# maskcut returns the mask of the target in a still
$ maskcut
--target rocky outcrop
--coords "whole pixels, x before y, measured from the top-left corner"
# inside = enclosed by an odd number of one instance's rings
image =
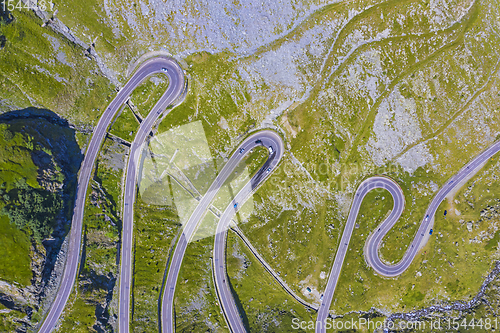
[[[30,305],[34,303],[34,299],[33,299],[31,294],[24,289],[15,286],[4,281],[0,281],[0,304],[1,304],[10,309],[19,311],[27,313],[31,313],[32,309]]]
[[[494,268],[488,275],[481,286],[477,294],[468,302],[458,301],[448,304],[435,305],[422,309],[406,313],[398,313],[390,315],[387,320],[392,321],[399,319],[406,321],[415,321],[429,318],[439,313],[446,315],[454,311],[461,313],[467,312],[476,309],[481,303],[486,302],[485,295],[487,289],[494,280],[497,279],[500,273],[500,261],[497,261]]]
[[[496,204],[490,206],[490,205],[483,209],[480,213],[481,220],[491,220],[491,219],[500,217],[500,199],[496,199]]]
[[[447,318],[454,319],[463,319],[467,315],[472,314],[483,304],[490,308],[494,305],[498,305],[500,301],[498,298],[498,294],[500,279],[500,261],[496,261],[494,267],[485,279],[476,295],[470,301],[456,301],[449,303],[436,304],[425,308],[408,312],[394,313],[390,313],[374,307],[367,311],[354,311],[340,315],[330,315],[333,319],[342,318],[348,315],[357,314],[361,318],[369,319],[378,318],[385,318],[384,327],[399,327],[395,323],[399,321],[410,322],[415,322],[430,321],[439,318],[441,322],[446,322]],[[374,332],[388,332],[388,330],[379,329],[375,329]]]
[[[34,6],[34,11],[37,16],[42,19],[44,23],[43,26],[47,26],[56,32],[63,36],[72,43],[81,47],[84,51],[87,56],[95,61],[104,76],[108,78],[112,83],[118,87],[120,86],[120,84],[116,77],[116,75],[113,71],[108,68],[101,58],[97,53],[94,48],[94,43],[88,44],[79,39],[65,24],[54,15],[42,10],[38,6]]]

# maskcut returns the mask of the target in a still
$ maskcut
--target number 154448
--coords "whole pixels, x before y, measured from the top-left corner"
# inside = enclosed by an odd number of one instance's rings
[[[27,0],[23,1],[19,0],[3,0],[1,3],[2,10],[5,12],[7,10],[11,12],[15,10],[30,10],[39,9],[43,11],[47,10],[47,1],[45,0]]]

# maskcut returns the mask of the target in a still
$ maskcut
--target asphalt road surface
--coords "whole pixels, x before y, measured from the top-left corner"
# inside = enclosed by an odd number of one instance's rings
[[[127,99],[135,88],[148,77],[156,73],[163,72],[162,67],[173,68],[177,71],[178,67],[172,59],[162,57],[150,59],[146,61],[141,65],[123,88],[119,92],[103,113],[95,128],[80,169],[77,187],[77,192],[69,239],[66,262],[61,283],[58,292],[50,309],[38,332],[46,333],[52,331],[56,326],[66,304],[76,279],[79,261],[82,235],[82,225],[86,194],[88,186],[97,155],[111,122],[115,116],[120,107]],[[170,80],[176,80],[176,76],[171,76]],[[169,89],[173,86],[170,82]],[[163,100],[165,102],[164,95]]]
[[[257,136],[266,147],[272,146],[274,151],[263,166],[252,178],[238,193],[227,207],[221,216],[217,227],[214,242],[213,263],[215,282],[218,297],[225,317],[232,332],[244,332],[246,331],[231,292],[229,285],[229,280],[225,268],[226,264],[225,255],[226,240],[228,227],[231,220],[237,211],[252,194],[256,187],[263,182],[268,175],[270,175],[281,159],[284,150],[283,143],[280,137],[276,135],[274,138],[264,138]],[[254,147],[251,145],[257,145],[252,140],[246,148],[245,146],[245,152]]]
[[[72,224],[70,232],[67,259],[58,293],[39,331],[43,333],[53,331],[66,304],[75,281],[79,263],[84,205],[88,186],[97,155],[112,120],[121,106],[140,83],[150,76],[159,73],[165,73],[169,79],[169,87],[142,123],[131,146],[127,168],[124,198],[120,283],[119,332],[128,332],[130,317],[130,292],[132,269],[131,265],[133,221],[133,205],[135,198],[139,162],[143,146],[155,122],[173,102],[181,96],[185,86],[183,71],[172,58],[158,57],[145,61],[112,101],[99,120],[95,128],[80,170]],[[244,141],[231,157],[199,203],[186,225],[175,249],[170,265],[162,301],[162,332],[174,332],[173,301],[176,283],[182,261],[188,242],[218,191],[245,155],[254,147],[259,144],[273,147],[273,151],[265,164],[253,178],[240,191],[221,216],[216,232],[213,263],[217,290],[223,311],[232,331],[237,332],[245,332],[243,324],[227,282],[224,251],[227,226],[232,217],[258,185],[269,175],[279,162],[283,154],[283,144],[281,139],[275,132],[267,130],[253,134]],[[450,179],[445,184],[436,194],[428,208],[413,240],[400,262],[394,265],[388,265],[382,262],[378,255],[378,249],[382,240],[401,216],[405,203],[403,193],[397,184],[388,178],[378,176],[367,179],[360,185],[356,193],[329,278],[318,313],[316,332],[325,332],[324,325],[335,290],[361,203],[366,194],[374,189],[381,188],[390,192],[394,199],[394,207],[390,214],[370,236],[365,247],[365,256],[368,262],[378,274],[389,277],[398,276],[408,268],[421,247],[425,244],[432,220],[437,209],[446,196],[466,178],[479,169],[486,161],[500,150],[500,142],[497,142],[475,158]],[[242,147],[244,152],[240,153]]]
[[[155,58],[152,62],[155,66],[151,67],[152,73],[163,73],[167,75],[169,80],[169,85],[166,91],[155,105],[146,118],[142,121],[133,141],[130,148],[129,157],[126,169],[126,177],[124,193],[123,221],[122,236],[120,281],[119,303],[118,324],[119,332],[124,333],[129,331],[130,319],[130,296],[132,277],[133,220],[134,214],[133,210],[136,192],[139,163],[147,137],[151,132],[153,126],[157,119],[163,114],[167,107],[182,95],[185,86],[184,81],[184,75],[182,70],[174,60],[167,58]],[[166,68],[167,72],[161,69]]]
[[[256,174],[240,191],[222,215],[217,228],[216,241],[219,251],[215,254],[219,257],[213,259],[217,274],[222,274],[217,277],[221,283],[217,284],[218,292],[225,315],[233,331],[238,332],[245,332],[241,318],[233,300],[228,286],[225,280],[225,270],[224,249],[222,244],[222,256],[220,256],[220,247],[224,239],[225,232],[223,221],[227,229],[227,224],[236,211],[234,205],[241,206],[251,193],[272,171],[280,161],[284,151],[282,139],[272,130],[263,130],[255,133],[246,138],[229,159],[206,193],[200,201],[186,224],[177,244],[171,259],[163,295],[161,315],[163,332],[174,332],[174,308],[173,303],[178,275],[187,246],[195,231],[198,224],[206,213],[210,204],[219,190],[245,156],[253,148],[259,145],[263,145],[267,148],[272,147],[272,152],[262,168]]]
[[[390,214],[370,236],[365,247],[365,256],[369,264],[378,274],[388,277],[394,277],[403,273],[411,264],[420,248],[424,246],[435,214],[440,204],[451,191],[463,185],[462,181],[480,169],[485,162],[500,150],[500,141],[494,144],[477,156],[446,182],[433,198],[426,212],[418,230],[400,262],[394,265],[387,265],[380,260],[378,250],[383,239],[400,217],[404,209],[405,201],[401,188],[391,179],[378,176],[369,178],[362,182],[356,192],[340,243],[318,313],[315,332],[320,333],[326,332],[325,325],[329,310],[340,274],[359,209],[363,199],[367,193],[374,189],[384,189],[390,192],[394,200],[394,205]]]

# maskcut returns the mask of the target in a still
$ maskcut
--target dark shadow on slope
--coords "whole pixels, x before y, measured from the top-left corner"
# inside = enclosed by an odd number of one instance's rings
[[[82,248],[81,252],[79,269],[78,276],[82,276],[80,275],[84,274],[85,264],[87,253],[87,227],[85,224],[83,232]]]
[[[110,272],[106,275],[102,275],[91,269],[86,269],[80,277],[81,289],[85,292],[100,294],[103,290],[106,294],[104,302],[97,302],[95,313],[96,322],[92,327],[95,331],[101,333],[108,332],[115,332],[109,322],[110,315],[109,308],[112,299],[114,287],[115,287],[117,278]]]
[[[227,275],[226,278],[227,280],[236,305],[246,330],[246,331],[250,332],[250,328],[249,321],[247,317],[246,313],[244,310],[241,302],[238,295],[234,289],[232,285],[231,280]]]
[[[78,172],[83,159],[83,155],[76,139],[76,133],[67,121],[55,113],[49,110],[31,107],[25,109],[7,112],[0,115],[0,124],[6,124],[8,135],[19,133],[25,136],[29,135],[32,139],[33,147],[31,154],[33,162],[38,168],[38,181],[44,184],[43,189],[56,193],[62,198],[63,206],[55,221],[50,238],[41,241],[46,250],[46,257],[41,274],[42,281],[41,285],[35,285],[39,299],[45,296],[44,286],[46,286],[54,269],[55,262],[64,240],[70,229],[76,193]],[[52,174],[47,178],[47,170]],[[53,184],[56,188],[50,188]]]

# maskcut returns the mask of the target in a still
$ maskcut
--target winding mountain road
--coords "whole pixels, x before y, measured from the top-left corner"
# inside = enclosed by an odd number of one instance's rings
[[[380,275],[388,277],[394,277],[403,273],[411,264],[421,247],[425,245],[435,214],[439,206],[449,193],[462,186],[464,181],[479,170],[487,160],[500,151],[500,141],[495,143],[473,159],[445,183],[432,200],[417,231],[411,244],[407,249],[400,262],[394,265],[388,265],[382,262],[379,256],[378,250],[383,239],[395,224],[403,212],[405,203],[403,192],[396,182],[386,177],[377,176],[369,178],[362,182],[356,192],[336,256],[330,274],[326,289],[323,295],[323,299],[318,311],[318,316],[316,322],[316,333],[326,333],[326,320],[349,244],[349,243],[361,204],[367,193],[375,189],[385,189],[391,194],[394,200],[394,205],[390,214],[369,237],[365,249],[365,257],[370,266]]]
[[[265,131],[274,134],[274,138],[268,135],[264,138],[259,137],[266,147],[272,146],[274,151],[264,165],[237,194],[222,214],[218,222],[214,241],[213,260],[213,264],[215,283],[219,300],[225,317],[232,332],[246,332],[243,323],[230,289],[225,267],[226,263],[225,256],[226,239],[230,221],[246,200],[251,196],[254,191],[265,179],[277,165],[283,156],[284,148],[281,138],[273,132]],[[245,149],[246,151],[254,147],[250,141]],[[234,207],[234,203],[237,203],[237,207]]]
[[[42,333],[49,333],[55,328],[70,295],[75,282],[79,263],[85,202],[88,186],[98,153],[112,120],[121,106],[127,99],[136,87],[153,74],[166,73],[170,80],[168,89],[157,104],[151,113],[159,115],[180,93],[184,87],[184,79],[183,72],[173,59],[164,57],[157,57],[147,60],[141,64],[130,79],[108,106],[99,120],[95,128],[82,163],[78,180],[76,197],[69,239],[66,262],[61,282],[56,296],[39,330]],[[145,130],[137,133],[135,142],[145,136],[143,132],[149,133],[146,129],[146,120],[140,127]],[[147,123],[153,124],[153,115]],[[169,72],[165,73],[163,68],[168,68]]]
[[[234,205],[240,207],[257,186],[267,177],[280,161],[284,151],[282,139],[276,132],[269,130],[264,130],[252,134],[245,139],[235,151],[202,198],[187,222],[176,246],[170,262],[163,294],[161,314],[162,332],[174,332],[174,298],[176,284],[183,258],[188,244],[201,220],[206,213],[210,204],[219,190],[245,156],[252,148],[261,145],[267,148],[272,147],[272,151],[264,165],[238,193],[223,214],[220,221],[224,221],[224,225],[218,222],[216,237],[217,254],[214,249],[214,262],[216,281],[220,282],[217,287],[226,318],[233,331],[244,332],[245,330],[240,315],[233,300],[229,288],[225,282],[225,263],[223,245],[228,223],[236,211]],[[222,257],[219,251],[222,243]]]
[[[137,86],[152,75],[160,73],[167,75],[169,82],[168,88],[141,124],[131,145],[127,166],[124,194],[120,281],[120,291],[118,327],[120,333],[129,332],[130,318],[130,294],[132,274],[133,208],[135,199],[139,162],[144,144],[155,123],[168,107],[181,97],[185,87],[184,72],[173,59],[165,57],[155,57],[144,62],[106,109],[95,128],[82,164],[78,180],[77,193],[69,240],[66,265],[57,295],[39,331],[45,333],[51,332],[55,328],[70,295],[76,278],[80,256],[84,207],[88,186],[98,153],[110,124],[119,109]],[[187,222],[176,246],[169,266],[162,299],[161,324],[163,332],[174,332],[174,308],[173,304],[176,284],[182,262],[188,243],[219,190],[235,169],[252,148],[262,145],[270,150],[269,157],[263,166],[237,194],[221,216],[215,233],[213,263],[215,283],[223,312],[232,332],[246,332],[245,328],[230,289],[225,268],[225,244],[229,222],[243,204],[255,190],[271,173],[279,163],[284,153],[283,141],[275,131],[263,130],[252,134],[244,140],[229,159],[206,193],[201,199]],[[403,192],[396,182],[387,177],[377,176],[366,179],[357,189],[318,312],[316,323],[316,333],[326,332],[325,324],[356,220],[364,197],[373,189],[386,189],[394,198],[394,207],[389,215],[368,238],[365,248],[365,258],[377,274],[388,277],[394,277],[403,273],[411,264],[421,247],[425,245],[436,211],[441,203],[450,192],[462,186],[464,181],[480,169],[485,162],[500,150],[500,142],[496,142],[473,159],[456,174],[446,182],[433,198],[413,239],[400,262],[394,265],[387,265],[380,259],[378,251],[383,239],[399,219],[404,209],[405,202]]]
[[[139,163],[147,137],[151,132],[153,126],[156,121],[162,114],[166,115],[171,111],[165,109],[181,96],[185,87],[183,71],[174,60],[167,58],[154,58],[154,62],[155,66],[151,74],[160,73],[166,74],[169,80],[169,85],[167,89],[145,119],[141,123],[139,128],[131,145],[126,170],[126,177],[124,195],[121,259],[119,303],[118,323],[119,333],[125,333],[129,331],[130,321],[130,301],[132,277],[132,259],[133,237],[134,207],[136,192]]]

